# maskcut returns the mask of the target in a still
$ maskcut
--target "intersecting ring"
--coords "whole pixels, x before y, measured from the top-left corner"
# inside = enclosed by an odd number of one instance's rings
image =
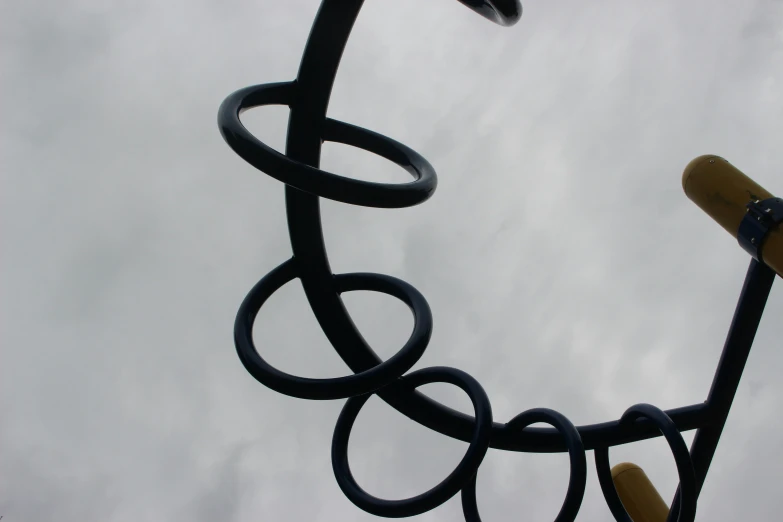
[[[259,355],[252,337],[253,325],[262,305],[276,291],[297,276],[295,257],[280,265],[264,277],[252,288],[241,305],[236,318],[234,333],[235,344],[240,359],[249,373],[264,385],[282,394],[305,399],[339,399],[371,393],[392,383],[412,367],[425,351],[431,336],[433,323],[431,312],[426,300],[414,287],[403,281],[390,276],[368,273],[352,273],[335,276],[334,281],[338,292],[365,290],[380,292],[396,297],[409,306],[414,316],[414,326],[410,337],[401,350],[386,361],[361,373],[337,378],[317,379],[294,376],[283,372],[271,366]]]
[[[290,186],[314,195],[350,204],[380,208],[400,208],[416,205],[426,200],[433,194],[437,184],[437,177],[433,168],[425,158],[405,145],[373,131],[328,118],[323,123],[321,139],[354,146],[383,157],[399,165],[415,178],[413,182],[398,184],[368,182],[340,176],[296,161],[276,151],[259,140],[242,124],[239,117],[242,112],[250,108],[268,105],[291,105],[296,95],[296,82],[281,82],[254,86],[238,90],[226,98],[221,105],[218,114],[218,124],[223,138],[235,152],[253,166],[270,176]]]
[[[359,412],[371,395],[365,395],[351,398],[347,401],[340,414],[335,429],[331,449],[333,470],[339,486],[348,499],[360,508],[374,515],[391,518],[409,517],[424,513],[446,502],[460,491],[476,473],[489,447],[492,425],[492,413],[489,399],[480,384],[468,374],[460,370],[447,367],[432,367],[415,371],[392,384],[392,388],[412,390],[422,385],[435,382],[445,382],[459,387],[469,395],[475,411],[475,423],[469,448],[455,470],[437,485],[425,493],[404,500],[386,500],[375,497],[363,490],[356,482],[351,472],[347,456],[350,433]]]
[[[563,522],[575,520],[580,508],[585,493],[587,470],[586,460],[584,447],[579,433],[575,426],[562,413],[546,408],[536,408],[521,413],[508,422],[507,426],[514,429],[523,429],[533,424],[541,422],[549,424],[555,428],[563,437],[570,457],[570,477],[565,499],[554,522]],[[474,475],[469,484],[464,487],[461,494],[463,510],[466,522],[481,522],[476,499],[476,487],[477,475]]]
[[[621,418],[620,423],[629,424],[641,417],[645,417],[654,423],[666,439],[672,451],[676,464],[680,482],[681,499],[677,522],[693,522],[695,518],[697,499],[696,477],[688,449],[681,434],[672,420],[665,412],[649,404],[638,404],[627,409]],[[609,462],[608,447],[594,449],[595,455],[596,468],[601,488],[607,503],[613,515],[618,522],[633,522],[623,506],[615,488],[611,474]]]

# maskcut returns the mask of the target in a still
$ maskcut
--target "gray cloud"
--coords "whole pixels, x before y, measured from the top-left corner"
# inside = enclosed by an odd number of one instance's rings
[[[231,334],[236,307],[254,282],[289,256],[282,185],[245,164],[224,145],[215,126],[216,107],[235,88],[293,78],[318,2],[109,2],[6,2],[0,21],[2,77],[2,266],[3,364],[0,368],[0,515],[9,520],[375,520],[345,500],[332,475],[328,446],[341,402],[313,403],[280,396],[252,380],[235,357]],[[330,116],[386,134],[421,152],[439,171],[439,189],[429,202],[414,208],[387,212],[322,201],[326,241],[334,271],[374,271],[403,278],[425,294],[436,318],[433,341],[417,367],[448,364],[470,372],[485,386],[500,422],[538,405],[559,409],[578,425],[618,418],[629,404],[647,401],[665,409],[705,400],[748,262],[744,251],[681,193],[680,173],[690,159],[705,152],[721,154],[773,192],[782,193],[776,152],[782,138],[780,85],[783,80],[783,3],[771,0],[715,2],[527,2],[521,23],[504,31],[450,0],[368,0],[347,46],[330,107]],[[771,488],[779,474],[781,385],[783,294],[777,281],[699,505],[699,520],[773,520],[783,505]],[[351,440],[351,464],[366,490],[392,498],[416,494],[440,481],[458,461],[466,446],[416,426],[376,398],[361,413]],[[512,455],[491,451],[479,472],[478,501],[485,520],[553,519],[566,491],[568,464],[565,455]],[[264,357],[285,371],[307,376],[336,376],[348,372],[321,332],[296,281],[276,293],[262,311],[253,334]],[[413,322],[404,306],[385,296],[351,292],[344,300],[376,352],[387,358],[403,344]],[[612,449],[612,462],[633,461],[643,466],[668,501],[677,485],[676,471],[665,441],[655,440]],[[404,172],[362,151],[326,144],[322,167],[369,180],[405,181]],[[286,110],[266,107],[243,116],[251,131],[278,150],[284,148]],[[610,517],[591,469],[581,520],[606,520]],[[469,413],[467,397],[443,384],[423,387],[423,392]],[[461,515],[458,497],[419,520],[456,520]]]

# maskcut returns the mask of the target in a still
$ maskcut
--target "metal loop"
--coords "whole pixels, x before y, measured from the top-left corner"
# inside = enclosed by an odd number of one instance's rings
[[[345,398],[370,393],[388,385],[409,370],[419,359],[424,352],[430,340],[433,323],[430,309],[425,299],[414,287],[403,281],[389,276],[365,273],[353,273],[336,276],[334,280],[338,292],[365,290],[380,292],[396,297],[409,306],[414,316],[414,326],[410,337],[400,351],[387,360],[372,368],[360,373],[342,377],[323,379],[304,378],[285,373],[271,366],[259,355],[252,337],[253,324],[261,307],[270,296],[281,287],[296,277],[297,270],[294,257],[279,266],[259,281],[251,290],[241,305],[235,321],[234,338],[238,355],[248,372],[262,384],[280,393],[299,398],[324,400]]]
[[[416,371],[396,381],[392,387],[413,389],[428,383],[439,382],[449,383],[459,387],[468,394],[475,410],[476,421],[468,450],[456,468],[440,483],[425,493],[404,500],[386,500],[375,497],[363,490],[356,482],[351,472],[347,456],[350,433],[359,412],[371,395],[353,397],[347,401],[340,414],[335,429],[332,444],[332,460],[333,470],[339,486],[348,499],[360,508],[374,515],[392,518],[415,516],[435,508],[447,501],[459,492],[475,475],[488,449],[491,434],[492,414],[490,402],[481,385],[470,375],[460,370],[446,367],[432,367]]]
[[[401,208],[419,204],[431,197],[437,187],[437,177],[433,168],[425,158],[405,145],[380,134],[356,126],[326,118],[321,136],[323,140],[338,142],[357,147],[390,160],[405,169],[415,178],[413,182],[398,184],[368,182],[340,176],[294,160],[276,151],[259,140],[242,124],[239,116],[244,110],[265,105],[290,105],[295,97],[296,84],[291,82],[258,85],[241,89],[228,96],[221,105],[218,114],[218,124],[223,138],[235,152],[253,166],[275,179],[305,192],[344,203],[377,208]]]
[[[507,423],[508,427],[521,430],[535,423],[547,423],[554,427],[562,436],[568,449],[570,461],[570,472],[569,483],[565,499],[554,522],[568,522],[576,519],[585,493],[587,470],[585,451],[578,430],[565,416],[558,412],[547,408],[535,408],[519,414]],[[482,522],[477,508],[476,489],[477,475],[474,475],[469,484],[462,489],[462,506],[466,522]]]
[[[667,441],[672,451],[677,468],[680,483],[681,499],[677,522],[693,522],[695,518],[697,499],[696,477],[688,449],[681,434],[671,419],[661,410],[649,404],[637,404],[627,409],[621,419],[622,424],[631,425],[637,418],[644,417],[655,423]],[[610,470],[608,447],[595,448],[595,460],[598,477],[606,502],[617,522],[633,522],[622,504],[614,485]]]

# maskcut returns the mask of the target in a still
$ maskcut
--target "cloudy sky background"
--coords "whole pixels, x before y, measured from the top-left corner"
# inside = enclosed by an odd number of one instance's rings
[[[8,521],[377,521],[344,498],[332,475],[329,450],[332,430],[343,401],[309,402],[278,395],[253,380],[238,361],[232,342],[233,317],[245,294],[260,277],[290,256],[281,184],[248,166],[225,145],[216,128],[216,112],[225,95],[247,85],[293,79],[319,1],[32,1],[12,0],[0,6],[2,213],[2,364],[0,368],[0,514]],[[323,201],[324,231],[334,272],[373,271],[400,277],[417,287],[429,301],[436,322],[432,342],[416,368],[444,364],[468,371],[484,385],[500,422],[534,406],[556,408],[578,425],[616,419],[631,403],[648,402],[665,409],[700,402],[706,397],[749,261],[741,247],[682,194],[681,172],[690,159],[703,153],[721,154],[775,194],[783,194],[779,153],[783,137],[783,4],[778,0],[679,1],[527,1],[521,22],[509,30],[491,24],[453,0],[367,0],[342,60],[328,114],[396,138],[426,156],[439,172],[439,190],[422,206],[401,210],[369,209]],[[778,488],[782,461],[783,284],[778,278],[700,501],[697,521],[774,520],[783,510]],[[372,493],[394,499],[419,493],[439,482],[456,464],[467,445],[430,433],[373,397],[361,413],[351,439],[350,458],[358,482]],[[567,456],[490,452],[478,474],[479,509],[486,521],[554,519],[569,480]],[[319,329],[297,281],[275,293],[256,323],[255,338],[264,356],[281,369],[304,376],[338,376],[348,371]],[[359,328],[378,353],[387,358],[405,342],[413,322],[405,305],[385,296],[352,292],[344,298]],[[384,160],[342,145],[326,144],[321,167],[365,180],[405,182],[407,174]],[[645,469],[668,502],[677,486],[676,468],[665,442],[660,439],[612,449],[611,462],[634,461]],[[244,122],[264,141],[282,151],[288,109],[273,107],[245,113]],[[589,475],[580,521],[610,520],[588,453]],[[428,385],[421,390],[468,413],[470,400],[447,385]],[[460,520],[459,497],[415,520]]]

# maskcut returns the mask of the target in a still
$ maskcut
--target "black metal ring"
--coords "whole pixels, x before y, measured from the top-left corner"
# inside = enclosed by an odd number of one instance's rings
[[[552,425],[563,437],[568,450],[570,461],[570,477],[565,499],[554,522],[563,522],[575,520],[581,506],[586,487],[587,467],[584,447],[579,433],[574,424],[559,412],[546,408],[536,408],[524,412],[511,419],[506,425],[512,428],[521,430],[535,423],[541,422]],[[474,475],[469,484],[464,487],[461,494],[463,511],[466,522],[482,522],[477,508],[476,489],[477,475]]]
[[[397,184],[367,182],[337,175],[296,161],[276,151],[259,140],[242,124],[239,116],[244,110],[265,105],[290,105],[295,95],[296,85],[293,81],[252,86],[238,90],[226,98],[221,105],[218,114],[218,122],[221,133],[228,145],[240,156],[253,166],[270,176],[292,187],[322,197],[350,204],[379,208],[399,208],[412,206],[421,203],[431,197],[437,187],[437,177],[434,169],[425,158],[405,145],[373,131],[327,118],[323,124],[322,139],[354,146],[384,157],[405,169],[416,179],[412,182]]]
[[[356,506],[374,515],[392,518],[397,518],[413,516],[426,512],[446,502],[460,491],[476,473],[488,449],[491,435],[492,419],[491,405],[485,392],[479,383],[470,375],[460,370],[447,367],[432,367],[416,371],[402,378],[393,384],[394,388],[401,388],[413,389],[425,384],[436,382],[445,382],[457,386],[467,393],[474,407],[476,421],[468,450],[456,468],[441,482],[425,493],[407,499],[397,500],[386,500],[375,497],[363,490],[356,482],[351,472],[347,456],[350,433],[359,412],[371,395],[365,395],[351,398],[347,401],[338,418],[333,437],[331,454],[334,474],[342,491]]]
[[[672,451],[677,468],[680,483],[681,499],[677,522],[693,522],[695,518],[697,499],[696,477],[688,449],[681,434],[674,423],[666,413],[654,406],[647,404],[637,404],[627,409],[621,418],[622,423],[629,424],[641,417],[647,418],[657,426],[667,441]],[[607,446],[594,449],[597,474],[606,502],[617,522],[633,522],[624,507],[618,495],[612,479]]]
[[[327,400],[344,398],[371,393],[390,384],[411,368],[423,354],[431,337],[433,322],[430,308],[426,300],[414,287],[403,281],[389,276],[369,273],[354,273],[335,276],[334,281],[338,292],[365,290],[380,292],[396,297],[409,306],[414,316],[414,328],[408,340],[399,352],[387,360],[372,368],[360,373],[342,377],[323,379],[304,378],[285,373],[271,366],[259,355],[252,337],[253,324],[264,302],[278,289],[295,278],[297,274],[295,257],[280,265],[260,280],[250,291],[241,305],[235,321],[234,338],[238,355],[248,372],[262,384],[280,393],[298,398]]]

